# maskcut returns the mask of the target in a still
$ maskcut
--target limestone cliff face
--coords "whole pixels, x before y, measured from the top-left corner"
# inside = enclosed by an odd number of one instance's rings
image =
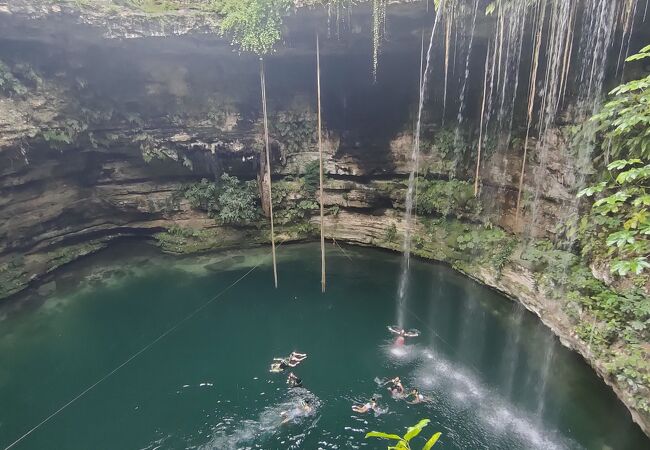
[[[150,238],[175,227],[196,233],[185,242],[159,240],[168,251],[199,251],[268,241],[267,229],[252,227],[225,227],[190,205],[181,190],[203,178],[214,179],[224,172],[253,181],[261,172],[261,141],[259,67],[256,57],[233,53],[228,43],[211,34],[216,24],[211,16],[184,11],[156,18],[131,12],[81,11],[65,5],[17,0],[0,4],[0,70],[13,76],[15,87],[0,92],[0,298],[7,298],[46,276],[58,267],[107,246],[112,240],[128,237]],[[356,14],[346,33],[323,44],[323,105],[325,169],[327,174],[325,231],[327,239],[399,250],[404,229],[403,210],[406,181],[410,172],[421,36],[411,33],[425,21],[420,7],[396,9],[390,42],[385,45],[377,83],[372,82],[368,14]],[[516,225],[514,211],[523,150],[520,130],[513,131],[513,144],[506,149],[488,150],[481,166],[481,219],[518,236],[551,237],[579,206],[575,201],[575,175],[583,169],[567,151],[568,130],[557,128],[544,155],[536,154],[534,138],[529,144],[531,156],[525,180],[524,215]],[[326,19],[321,11],[307,11],[290,21],[283,49],[266,60],[274,182],[288,181],[300,175],[317,156],[313,29],[327,36]],[[471,233],[476,218],[469,215],[459,220],[434,214],[418,222],[416,254],[454,264],[458,269],[522,302],[556,332],[565,344],[581,353],[614,389],[646,432],[650,432],[650,417],[636,408],[631,390],[608,375],[603,362],[575,332],[573,321],[539,288],[536,271],[517,255],[495,269],[489,265],[464,263],[457,242],[458,232]],[[473,180],[476,149],[476,121],[467,119],[457,132],[454,121],[442,128],[435,118],[442,93],[435,82],[427,102],[419,168],[429,180]],[[279,241],[311,238],[308,230],[279,225]],[[470,81],[468,108],[478,116],[479,83]],[[487,45],[483,38],[477,38],[476,47]],[[457,134],[470,137],[458,142]]]

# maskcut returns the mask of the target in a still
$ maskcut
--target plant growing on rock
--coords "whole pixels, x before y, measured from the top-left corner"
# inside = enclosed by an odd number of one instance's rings
[[[0,93],[10,96],[15,95],[19,96],[26,93],[26,89],[24,85],[16,78],[8,66],[1,61],[0,62]]]
[[[201,182],[191,185],[185,189],[184,195],[192,207],[207,212],[210,217],[217,219],[220,223],[234,225],[244,225],[256,221],[259,217],[257,187],[255,181],[241,181],[236,177],[224,173],[217,184],[202,178]]]
[[[255,181],[242,182],[236,177],[224,173],[220,180],[218,202],[219,206],[218,217],[221,222],[225,224],[236,224],[249,223],[257,220],[259,216],[259,212],[257,204],[257,186]]]
[[[315,160],[308,163],[305,167],[305,172],[303,178],[304,187],[307,193],[311,196],[315,194],[319,186],[320,166],[319,161]]]
[[[650,76],[620,85],[609,93],[614,96],[592,120],[596,122],[604,137],[610,155],[618,159],[608,164],[603,176],[604,180],[581,191],[578,196],[595,197],[591,212],[582,221],[582,234],[587,252],[596,250],[609,264],[611,272],[621,276],[632,274],[639,275],[650,269],[648,258],[650,251],[650,196],[648,190],[650,179],[650,87]],[[650,57],[650,46],[646,46],[638,54],[630,56],[627,60],[634,61]]]
[[[216,4],[218,12],[223,16],[220,26],[223,33],[231,36],[232,44],[237,46],[243,51],[264,55],[272,52],[275,45],[282,37],[281,29],[284,15],[288,12],[293,3],[292,0],[221,0]]]
[[[452,215],[459,217],[467,216],[472,217],[476,215],[480,212],[480,202],[474,197],[472,185],[464,181],[454,180],[445,181],[441,180],[430,180],[420,177],[418,180],[418,195],[417,212],[420,214],[430,215],[435,214],[445,217]]]
[[[397,237],[397,230],[396,226],[393,222],[386,230],[385,237],[385,241],[388,243],[394,243]]]

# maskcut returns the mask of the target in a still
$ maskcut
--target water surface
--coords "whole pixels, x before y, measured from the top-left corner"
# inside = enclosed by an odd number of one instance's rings
[[[432,421],[423,434],[443,431],[438,449],[642,449],[650,444],[614,395],[576,355],[564,349],[538,321],[498,294],[441,265],[413,260],[406,324],[423,332],[400,350],[393,348],[386,326],[395,321],[394,301],[400,266],[400,255],[374,250],[328,246],[328,291],[321,295],[318,245],[283,246],[278,250],[280,289],[273,289],[269,250],[263,249],[188,258],[174,258],[158,254],[147,246],[123,245],[72,266],[57,276],[56,282],[28,294],[19,308],[5,308],[0,328],[0,448],[6,446],[171,328],[170,332],[19,443],[16,449],[298,449],[385,448],[385,442],[362,439],[367,430],[399,431],[425,417]],[[267,372],[271,359],[294,350],[308,352],[309,358],[294,371],[303,379],[305,389],[288,391],[284,376]],[[408,387],[417,387],[434,400],[427,405],[411,405],[392,399],[378,381],[399,375]],[[379,393],[382,414],[353,414],[351,404],[364,401]],[[312,414],[298,415],[296,405],[306,398],[314,407]],[[281,426],[282,412],[287,412],[294,420]]]

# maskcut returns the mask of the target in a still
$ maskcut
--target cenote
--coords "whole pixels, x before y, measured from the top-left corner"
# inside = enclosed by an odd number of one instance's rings
[[[403,450],[474,449],[649,449],[650,441],[650,0],[0,0],[0,449],[123,449],[306,450],[357,448]]]
[[[22,432],[136,353],[133,359],[22,442],[20,448],[178,448],[223,449],[349,448],[372,447],[363,434],[374,429],[400,429],[428,416],[433,421],[429,428],[444,432],[439,445],[449,448],[557,449],[598,448],[637,449],[648,447],[648,440],[628,418],[622,405],[579,357],[560,346],[555,337],[530,314],[520,315],[517,305],[443,265],[412,260],[412,294],[408,301],[407,323],[421,330],[421,335],[396,348],[385,326],[394,320],[394,295],[400,259],[392,253],[369,249],[328,247],[331,283],[325,295],[319,291],[319,246],[303,244],[279,247],[279,265],[284,275],[277,291],[270,283],[272,269],[268,252],[261,249],[178,259],[163,256],[143,246],[119,246],[57,276],[57,290],[38,298],[38,292],[28,295],[22,308],[3,319],[0,349],[3,359],[0,400],[4,406],[0,418],[3,446],[15,436],[10,431]],[[304,389],[288,390],[284,374],[268,373],[271,359],[295,350],[307,353],[309,357],[293,371],[302,378]],[[410,405],[392,398],[378,380],[399,376],[408,388],[415,387],[433,399],[429,404]],[[282,426],[280,412],[295,409],[301,398],[310,398],[315,406],[313,413]],[[351,404],[364,402],[374,394],[380,394],[381,413],[364,415],[351,412]],[[158,341],[154,340],[200,307],[199,311]],[[551,348],[554,360],[544,361]]]

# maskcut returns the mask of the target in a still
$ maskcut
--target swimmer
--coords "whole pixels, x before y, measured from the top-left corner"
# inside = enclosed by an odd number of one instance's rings
[[[287,367],[295,368],[299,364],[305,359],[307,358],[307,354],[301,354],[296,352],[292,352],[288,357],[284,358],[272,358],[275,362],[271,364],[270,372],[277,373],[284,371]]]
[[[405,390],[403,385],[399,377],[396,377],[392,379],[383,384],[385,385],[390,383],[391,385],[388,389],[392,396],[395,397],[399,397],[403,396]]]
[[[370,411],[371,410],[376,410],[377,406],[377,404],[376,397],[373,396],[370,400],[370,401],[362,405],[353,405],[352,408],[353,411],[359,413],[366,413]]]
[[[298,377],[292,372],[290,372],[286,382],[288,384],[289,388],[293,388],[302,387],[302,380]]]
[[[281,412],[280,416],[284,418],[280,425],[283,425],[292,420],[302,416],[306,416],[310,414],[313,410],[311,403],[309,399],[300,400],[299,405],[295,408],[291,410]]]
[[[305,359],[307,358],[307,354],[304,354],[293,351],[289,356],[289,360],[292,361],[296,361],[297,363],[301,362]]]
[[[429,402],[432,400],[431,399],[420,393],[417,389],[413,389],[405,398],[406,401],[410,404],[417,404],[422,403]],[[411,401],[407,400],[411,397],[415,398]]]
[[[419,331],[414,329],[407,331],[402,328],[395,326],[387,326],[389,331],[397,336],[395,341],[395,345],[399,346],[404,345],[406,337],[411,338],[419,336]]]

